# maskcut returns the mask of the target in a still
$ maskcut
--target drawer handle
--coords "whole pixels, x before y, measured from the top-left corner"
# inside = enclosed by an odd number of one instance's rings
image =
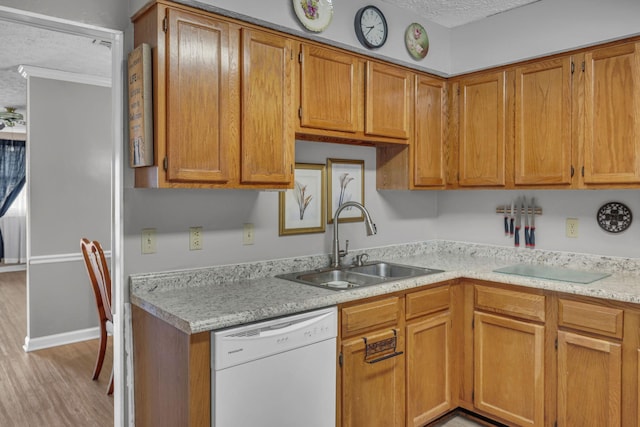
[[[393,328],[393,337],[372,343],[368,343],[367,338],[363,337],[365,345],[365,354],[364,361],[369,364],[377,363],[403,354],[403,352],[396,352],[397,344],[397,331]],[[391,351],[393,352],[372,360],[368,359],[377,354],[381,353]]]

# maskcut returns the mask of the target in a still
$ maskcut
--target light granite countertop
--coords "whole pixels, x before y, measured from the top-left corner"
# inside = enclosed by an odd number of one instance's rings
[[[382,260],[410,265],[445,270],[440,273],[343,291],[333,291],[273,277],[278,274],[324,267],[329,264],[328,256],[323,255],[275,260],[179,271],[133,275],[129,278],[131,303],[162,319],[185,333],[192,334],[325,307],[369,297],[405,290],[458,278],[468,278],[633,303],[640,303],[640,263],[638,259],[512,248],[445,241],[429,241],[355,251],[351,255],[367,252],[372,260]],[[611,276],[587,284],[583,284],[498,273],[495,269],[521,263],[562,267],[577,270],[607,273]]]

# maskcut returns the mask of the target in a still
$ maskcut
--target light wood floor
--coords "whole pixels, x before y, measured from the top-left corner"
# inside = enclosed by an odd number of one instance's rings
[[[94,340],[26,353],[22,349],[26,332],[26,297],[25,272],[0,273],[0,427],[25,426],[98,426],[102,427],[113,426],[113,397],[106,394],[107,387],[112,367],[112,341],[110,337],[105,361],[99,379],[95,381],[91,379],[98,348],[98,340]]]

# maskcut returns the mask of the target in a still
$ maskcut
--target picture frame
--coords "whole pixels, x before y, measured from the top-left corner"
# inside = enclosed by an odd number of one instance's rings
[[[364,160],[332,159],[332,158],[327,159],[328,187],[328,193],[327,216],[328,223],[333,223],[335,212],[342,202],[353,201],[358,202],[364,205]],[[347,208],[340,213],[339,222],[353,222],[364,221],[364,215],[359,209]]]
[[[326,198],[326,166],[322,164],[296,163],[294,177],[294,188],[279,193],[279,236],[300,234],[321,233],[325,231]]]

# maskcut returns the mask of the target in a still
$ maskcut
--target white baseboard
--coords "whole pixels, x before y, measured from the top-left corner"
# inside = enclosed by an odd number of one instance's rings
[[[1,266],[0,267],[0,273],[7,272],[27,271],[26,270],[26,264],[22,264],[12,263],[10,264],[8,263]]]
[[[99,327],[93,327],[64,333],[35,338],[25,337],[25,343],[23,346],[24,352],[29,352],[43,349],[53,347],[99,338],[100,334],[100,330]]]

